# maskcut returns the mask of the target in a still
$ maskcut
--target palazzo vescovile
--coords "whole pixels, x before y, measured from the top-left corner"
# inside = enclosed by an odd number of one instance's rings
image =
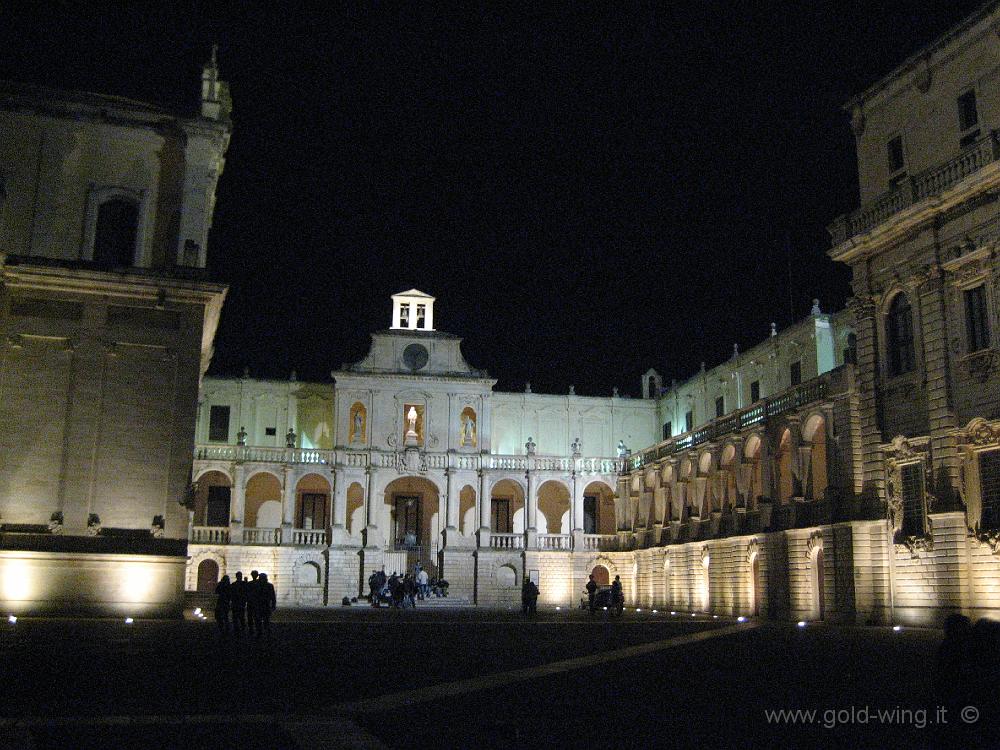
[[[69,588],[104,610],[180,608],[181,590],[210,592],[223,573],[266,569],[284,606],[330,606],[363,593],[371,571],[408,571],[417,561],[451,583],[450,598],[481,606],[514,606],[525,576],[538,581],[543,605],[574,606],[591,574],[602,584],[619,575],[631,605],[718,614],[867,623],[936,623],[949,613],[1000,616],[1000,209],[1000,3],[988,3],[845,105],[857,142],[860,208],[831,223],[831,257],[853,271],[853,296],[845,310],[827,315],[816,301],[809,316],[784,330],[763,331],[760,343],[669,387],[654,369],[641,376],[642,398],[497,392],[494,380],[463,359],[459,339],[435,328],[435,298],[414,288],[392,297],[389,329],[373,333],[370,353],[323,383],[204,377],[224,288],[199,280],[214,189],[229,136],[228,99],[213,62],[204,69],[201,117],[181,121],[144,106],[112,100],[129,115],[110,122],[88,95],[63,96],[73,123],[59,123],[58,107],[31,107],[41,92],[4,99],[0,125],[27,142],[0,152],[0,248],[3,252],[3,377],[4,463],[0,470],[0,599],[12,612],[66,607]],[[91,137],[126,151],[113,173],[88,147]],[[124,439],[124,421],[140,412],[144,431],[139,442]],[[23,571],[59,570],[45,589]],[[158,392],[159,403],[139,402],[135,388]]]

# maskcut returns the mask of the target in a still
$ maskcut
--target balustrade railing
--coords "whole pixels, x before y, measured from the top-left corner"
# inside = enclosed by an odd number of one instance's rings
[[[585,534],[583,537],[584,549],[588,551],[614,551],[617,547],[617,535]]]
[[[326,543],[326,531],[322,529],[291,529],[291,541],[293,545],[304,546],[324,546]]]
[[[770,418],[825,398],[830,389],[832,379],[840,375],[841,367],[761,401],[746,409],[728,414],[692,431],[669,439],[631,456],[626,462],[626,469],[637,470],[658,460],[715,439],[764,422]]]
[[[851,213],[839,217],[829,228],[834,244],[838,244],[856,235],[869,231],[895,214],[923,199],[943,192],[988,164],[1000,160],[1000,131],[992,131],[944,162],[914,175],[895,188],[883,194]]]
[[[205,526],[193,526],[191,530],[191,543],[218,544],[228,544],[230,540],[230,531],[228,527]]]
[[[524,548],[524,534],[504,533],[491,533],[490,538],[490,547],[496,549],[511,550]]]
[[[540,550],[569,550],[571,546],[571,538],[569,534],[539,534],[537,537],[537,545]]]
[[[244,528],[242,533],[243,537],[243,544],[248,545],[256,545],[279,546],[281,541],[281,530],[278,528]]]

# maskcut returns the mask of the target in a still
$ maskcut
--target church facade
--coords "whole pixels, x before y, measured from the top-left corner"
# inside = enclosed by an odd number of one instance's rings
[[[464,360],[460,339],[435,328],[435,298],[414,288],[392,296],[389,328],[374,333],[368,356],[316,382],[204,377],[226,288],[203,279],[207,232],[229,135],[228,97],[213,62],[204,67],[200,115],[187,119],[127,100],[7,86],[0,101],[0,315],[0,441],[0,600],[10,612],[79,611],[176,615],[185,591],[211,591],[222,574],[266,570],[286,606],[335,606],[364,592],[371,572],[410,570],[417,561],[450,583],[450,597],[481,606],[515,606],[525,577],[537,581],[542,605],[575,606],[591,573],[602,583],[620,575],[629,604],[673,611],[845,622],[934,624],[950,613],[1000,616],[1000,79],[1000,3],[990,2],[845,105],[857,142],[860,206],[831,223],[832,259],[852,267],[853,295],[846,310],[826,315],[816,302],[807,318],[687,380],[666,386],[654,369],[642,375],[642,398],[497,392],[493,378]]]

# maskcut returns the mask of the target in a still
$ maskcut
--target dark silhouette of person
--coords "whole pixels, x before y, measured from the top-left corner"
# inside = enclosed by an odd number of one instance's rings
[[[598,587],[594,578],[593,574],[591,574],[585,588],[588,595],[588,608],[591,613],[594,613],[596,605],[595,604],[595,597]]]
[[[246,629],[247,582],[243,579],[242,571],[235,572],[235,579],[231,585],[230,590],[232,609],[232,622],[234,632],[238,635],[242,634]]]
[[[259,611],[259,573],[255,570],[251,570],[251,580],[246,583],[246,608],[247,612],[248,628],[250,635],[259,635],[260,618]]]
[[[970,692],[965,665],[968,660],[971,643],[972,627],[970,619],[962,614],[951,614],[943,622],[944,638],[938,648],[935,662],[934,687],[937,698],[944,706],[964,706]]]
[[[529,610],[530,586],[530,579],[527,577],[523,577],[521,593],[522,613],[527,615]]]
[[[616,609],[620,612],[623,610],[624,602],[623,590],[619,575],[616,575],[611,587],[611,607]]]
[[[229,620],[231,605],[231,583],[228,575],[223,575],[215,590],[217,597],[215,612],[215,618],[219,628],[220,632],[224,635],[229,632]]]
[[[539,594],[539,588],[533,581],[529,580],[528,585],[528,613],[532,615],[537,614],[537,601]]]
[[[269,582],[266,573],[261,573],[257,584],[259,593],[258,605],[259,619],[257,637],[259,638],[262,632],[270,636],[270,620],[272,612],[276,609],[276,594],[274,585]]]

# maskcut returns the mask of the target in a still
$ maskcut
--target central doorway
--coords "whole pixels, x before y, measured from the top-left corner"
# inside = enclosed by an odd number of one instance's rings
[[[414,495],[398,495],[394,497],[395,519],[394,542],[398,549],[413,549],[420,546],[421,536],[421,497]]]

